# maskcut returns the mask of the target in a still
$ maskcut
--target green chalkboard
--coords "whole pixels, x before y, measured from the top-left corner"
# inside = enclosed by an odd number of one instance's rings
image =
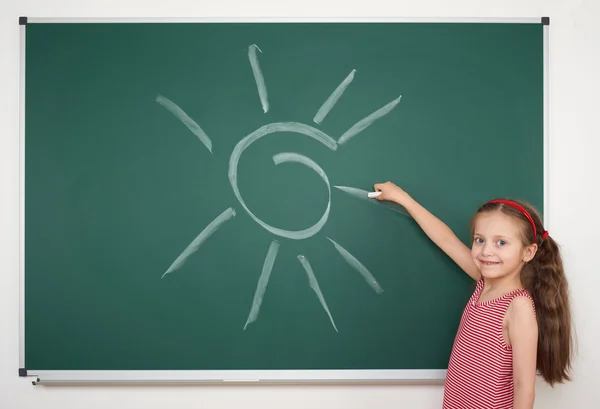
[[[25,26],[24,110],[24,365],[28,370],[297,371],[445,371],[462,309],[474,287],[472,281],[437,248],[402,210],[364,198],[375,182],[390,180],[400,185],[453,228],[467,244],[469,219],[480,203],[495,197],[519,197],[544,210],[544,25],[504,23],[207,23],[30,23]]]

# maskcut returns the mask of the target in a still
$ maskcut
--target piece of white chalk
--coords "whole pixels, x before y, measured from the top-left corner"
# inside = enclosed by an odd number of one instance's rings
[[[383,193],[380,191],[376,192],[369,192],[368,195],[369,198],[375,198],[381,195]]]

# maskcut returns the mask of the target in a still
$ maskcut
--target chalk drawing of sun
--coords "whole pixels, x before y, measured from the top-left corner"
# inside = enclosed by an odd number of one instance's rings
[[[318,174],[327,186],[329,198],[325,211],[319,220],[313,225],[303,230],[291,231],[272,226],[255,216],[247,206],[238,189],[237,174],[238,162],[245,149],[263,137],[276,132],[291,132],[314,139],[333,151],[350,140],[372,124],[373,122],[389,113],[400,102],[401,96],[357,122],[336,140],[315,127],[297,122],[277,122],[264,125],[240,140],[233,150],[230,157],[228,174],[231,187],[241,206],[258,225],[277,236],[289,239],[302,240],[313,236],[318,233],[327,222],[331,207],[331,187],[328,177],[320,166],[311,159],[303,155],[292,152],[277,153],[273,158],[275,165],[287,162],[295,162],[306,166]],[[174,261],[162,276],[173,273],[183,265],[222,224],[235,217],[236,211],[230,207],[217,216],[183,251]],[[244,329],[258,318],[263,298],[280,245],[274,238],[267,252]],[[212,142],[200,126],[172,101],[159,94],[155,100],[190,129],[212,154]],[[260,101],[265,114],[269,111],[268,93],[257,56],[257,50],[262,53],[258,46],[253,44],[248,47],[248,56],[256,84]],[[381,294],[383,290],[377,280],[363,264],[334,240],[327,237],[334,247],[348,264],[364,277],[365,281],[377,294]],[[324,102],[317,112],[313,120],[317,125],[321,123],[354,79],[355,71],[353,69]],[[329,318],[334,329],[338,330],[312,268],[306,256],[301,254],[297,257],[307,274],[309,283]],[[367,191],[347,186],[333,186],[356,198],[370,201]]]

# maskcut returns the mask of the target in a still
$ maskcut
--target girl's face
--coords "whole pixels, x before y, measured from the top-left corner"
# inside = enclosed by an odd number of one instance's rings
[[[525,247],[522,242],[520,225],[518,220],[499,211],[492,211],[479,214],[475,220],[474,235],[471,252],[473,260],[484,278],[500,278],[519,275],[524,264],[532,259],[535,254],[537,248],[535,244]]]

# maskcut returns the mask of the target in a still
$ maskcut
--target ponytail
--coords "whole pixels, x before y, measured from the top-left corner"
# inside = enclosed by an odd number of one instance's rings
[[[523,269],[521,275],[522,283],[531,295],[535,304],[538,327],[537,368],[542,377],[551,385],[571,380],[570,374],[572,354],[571,323],[571,318],[569,298],[569,291],[559,247],[552,237],[548,236],[545,240],[540,238],[536,255]]]

